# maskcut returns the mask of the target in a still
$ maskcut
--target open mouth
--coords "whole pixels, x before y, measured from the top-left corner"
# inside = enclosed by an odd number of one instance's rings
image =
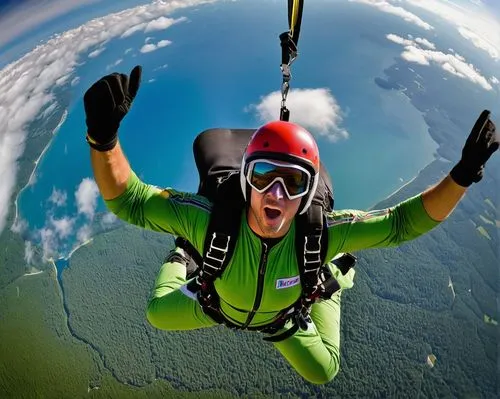
[[[278,209],[271,208],[267,207],[265,207],[264,210],[267,218],[273,220],[277,218],[281,215],[282,212]]]

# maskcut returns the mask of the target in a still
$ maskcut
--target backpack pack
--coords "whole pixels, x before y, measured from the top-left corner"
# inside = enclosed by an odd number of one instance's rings
[[[292,317],[294,321],[292,328],[277,337],[265,337],[270,341],[278,341],[292,335],[300,328],[307,328],[309,317],[310,307],[318,298],[330,295],[341,287],[325,275],[322,266],[325,262],[326,252],[328,245],[328,231],[326,227],[324,212],[332,211],[334,204],[333,188],[330,176],[322,164],[320,166],[320,176],[317,190],[306,213],[296,216],[296,246],[302,289],[300,300],[288,309],[284,309],[276,320],[268,326],[256,328],[248,327],[249,321],[243,326],[236,325],[225,318],[220,312],[219,301],[212,282],[220,276],[231,259],[236,243],[240,227],[242,211],[246,206],[240,184],[240,170],[243,155],[255,129],[226,129],[216,128],[205,130],[197,136],[193,144],[193,152],[200,179],[197,193],[209,199],[213,204],[211,216],[204,244],[204,253],[200,255],[188,241],[180,237],[176,241],[176,245],[182,247],[197,265],[196,272],[189,274],[188,278],[196,276],[189,284],[187,288],[196,293],[205,313],[209,314],[214,320],[231,328],[257,330],[270,334],[277,332]],[[344,274],[354,265],[355,257],[346,253],[347,258],[341,259],[336,263]]]

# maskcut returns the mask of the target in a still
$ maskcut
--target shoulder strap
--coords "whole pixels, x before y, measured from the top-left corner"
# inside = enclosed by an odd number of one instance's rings
[[[197,283],[205,282],[208,284],[221,275],[232,255],[239,231],[244,202],[239,179],[239,171],[243,154],[246,146],[256,129],[236,129],[214,128],[201,132],[193,142],[193,153],[200,179],[198,193],[208,198],[213,204],[210,220],[205,238],[203,250],[199,254],[190,246],[196,262],[199,266]]]
[[[217,196],[214,200],[209,224],[205,238],[203,254],[203,261],[200,273],[199,278],[207,284],[212,282],[222,274],[229,261],[232,257],[240,229],[241,217],[245,202],[240,187],[239,178],[239,174],[235,173],[226,178],[219,186]]]
[[[324,222],[323,207],[319,204],[313,202],[306,213],[297,217],[297,223],[295,236],[297,257],[303,288],[303,296],[307,298],[316,290],[319,280],[320,267],[323,265],[326,255],[328,240],[328,231]]]

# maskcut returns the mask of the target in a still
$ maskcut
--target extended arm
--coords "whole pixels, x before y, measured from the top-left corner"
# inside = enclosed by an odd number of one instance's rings
[[[459,185],[452,179],[451,175],[449,175],[435,185],[429,188],[422,193],[422,199],[423,205],[427,213],[433,220],[442,221],[446,219],[452,212],[465,193],[467,188]]]
[[[105,200],[110,200],[116,198],[126,191],[127,183],[131,173],[131,169],[129,163],[124,154],[118,142],[117,144],[113,149],[104,152],[100,152],[91,148],[91,162],[95,179],[101,194]]]
[[[84,96],[87,130],[87,141],[91,148],[90,152],[91,162],[96,182],[108,209],[124,221],[148,229],[180,235],[190,240],[198,248],[202,247],[203,239],[211,208],[211,204],[203,198],[190,194],[177,192],[171,189],[165,190],[143,183],[134,173],[118,141],[118,132],[121,121],[128,112],[140,86],[141,66],[136,66],[131,72],[129,78],[126,74],[113,73],[100,79],[89,88]]]
[[[124,74],[114,73],[105,76],[93,84],[84,95],[84,104],[86,116],[87,132],[87,141],[91,148],[91,162],[97,184],[102,195],[105,200],[116,198],[125,191],[128,179],[131,173],[131,168],[118,142],[118,130],[122,120],[128,112],[140,86],[142,67],[136,66],[131,72],[130,77]]]

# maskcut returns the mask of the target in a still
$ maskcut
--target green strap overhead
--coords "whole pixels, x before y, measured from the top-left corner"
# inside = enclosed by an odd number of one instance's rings
[[[288,19],[289,31],[281,33],[279,37],[282,50],[282,56],[281,69],[283,77],[283,81],[281,90],[282,94],[282,97],[280,113],[280,120],[289,121],[290,112],[286,107],[286,99],[289,88],[289,82],[291,78],[291,74],[290,67],[292,63],[298,55],[298,48],[297,46],[299,38],[302,16],[304,0],[288,0]]]

